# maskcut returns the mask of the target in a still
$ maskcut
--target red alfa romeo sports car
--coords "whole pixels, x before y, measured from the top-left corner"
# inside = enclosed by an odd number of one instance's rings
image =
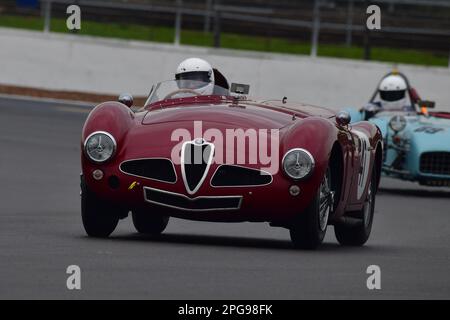
[[[382,162],[382,142],[380,130],[373,124],[365,121],[350,124],[350,116],[347,112],[336,113],[325,108],[282,100],[253,100],[247,97],[249,86],[234,84],[228,89],[216,86],[212,95],[201,95],[193,89],[196,83],[187,87],[174,80],[154,85],[144,107],[135,109],[131,95],[122,95],[117,102],[105,102],[95,107],[88,116],[82,131],[82,155],[81,196],[83,224],[88,236],[107,237],[112,233],[120,220],[126,218],[131,212],[134,225],[139,233],[158,235],[166,228],[170,217],[217,222],[268,222],[273,226],[288,228],[294,245],[300,248],[317,248],[323,240],[328,225],[333,225],[337,239],[343,245],[361,245],[366,242],[371,232],[376,194],[379,182]]]

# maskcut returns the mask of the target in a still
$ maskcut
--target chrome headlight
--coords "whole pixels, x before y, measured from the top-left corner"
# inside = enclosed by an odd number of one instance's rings
[[[406,126],[407,122],[405,117],[400,115],[396,115],[391,118],[389,122],[389,126],[393,131],[398,132],[403,131]]]
[[[105,162],[111,158],[114,154],[117,146],[114,137],[110,134],[106,132],[101,131],[97,131],[89,135],[85,141],[84,146],[86,155],[94,162],[101,163]]]
[[[306,150],[299,148],[288,150],[288,152],[283,156],[282,163],[283,169],[286,174],[293,179],[297,180],[305,178],[309,176],[313,171],[315,163],[314,164],[314,159],[310,153]]]

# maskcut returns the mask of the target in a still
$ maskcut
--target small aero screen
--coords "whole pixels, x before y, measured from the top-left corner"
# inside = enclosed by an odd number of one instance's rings
[[[250,85],[244,84],[232,83],[231,86],[230,91],[233,93],[246,95],[248,94],[250,89]]]

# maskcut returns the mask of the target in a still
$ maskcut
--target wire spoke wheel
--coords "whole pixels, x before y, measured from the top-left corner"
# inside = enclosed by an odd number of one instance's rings
[[[299,213],[297,217],[291,222],[290,231],[291,239],[295,247],[305,249],[315,249],[321,244],[325,236],[329,219],[334,203],[334,193],[331,189],[331,173],[330,168],[327,168],[322,181],[318,188],[315,196],[304,212]]]
[[[371,223],[371,218],[373,207],[372,209],[373,203],[373,193],[372,188],[369,188],[368,191],[367,199],[363,209],[363,219],[364,227],[367,228],[368,228],[370,223]]]
[[[326,227],[327,229],[328,220],[332,206],[332,193],[330,189],[330,173],[328,169],[320,186],[319,210],[319,224],[320,230],[325,231]]]
[[[357,225],[348,225],[344,223],[336,224],[334,228],[336,237],[340,244],[354,246],[361,246],[366,243],[370,235],[373,222],[375,202],[376,186],[376,172],[374,168],[372,173],[370,183],[368,188],[367,195],[363,208],[359,211],[349,213],[352,217],[362,220]]]

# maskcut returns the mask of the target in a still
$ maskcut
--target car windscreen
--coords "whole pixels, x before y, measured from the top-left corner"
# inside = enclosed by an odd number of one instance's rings
[[[219,86],[217,86],[210,82],[185,79],[181,79],[177,80],[173,80],[161,82],[153,86],[149,94],[149,96],[145,104],[146,106],[163,100],[184,98],[188,97],[212,95],[218,95],[225,96],[229,95],[229,90]]]

